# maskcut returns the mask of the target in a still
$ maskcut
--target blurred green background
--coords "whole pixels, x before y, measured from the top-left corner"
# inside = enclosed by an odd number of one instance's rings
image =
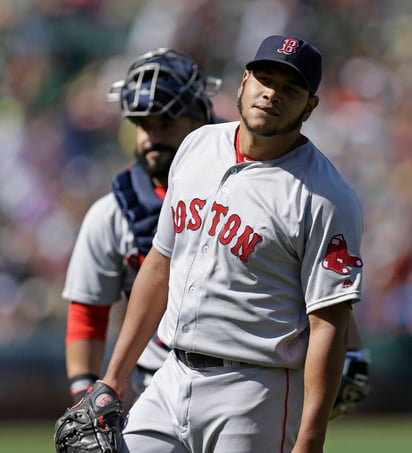
[[[252,58],[261,40],[269,34],[295,34],[314,43],[323,53],[324,77],[319,93],[320,104],[303,130],[334,163],[357,193],[364,212],[365,228],[362,250],[364,265],[364,298],[354,310],[366,346],[371,352],[371,393],[366,403],[351,417],[331,426],[330,451],[344,451],[332,442],[350,445],[351,453],[362,443],[353,436],[363,436],[372,448],[361,451],[402,452],[384,444],[386,427],[406,429],[411,420],[387,424],[374,416],[412,415],[412,144],[412,2],[404,0],[241,0],[226,3],[219,0],[179,1],[155,0],[1,0],[0,5],[0,395],[0,422],[14,424],[1,432],[0,451],[21,451],[41,444],[45,429],[35,427],[32,440],[22,420],[56,420],[68,403],[64,363],[64,334],[67,305],[61,298],[66,267],[83,216],[91,203],[110,189],[111,178],[132,161],[134,130],[120,118],[119,107],[105,102],[106,91],[113,81],[122,79],[134,58],[156,47],[173,47],[194,57],[205,73],[223,78],[222,90],[213,100],[217,115],[228,120],[237,119],[236,94],[245,62]],[[124,307],[120,303],[111,315],[109,353],[121,321]],[[13,442],[28,441],[30,446],[8,450],[3,440],[11,435]],[[399,436],[387,434],[393,445]]]

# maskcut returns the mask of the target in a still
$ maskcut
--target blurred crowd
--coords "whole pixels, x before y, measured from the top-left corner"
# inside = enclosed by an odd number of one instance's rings
[[[159,47],[172,47],[195,57],[205,73],[223,78],[222,90],[214,99],[215,109],[220,117],[232,120],[237,118],[236,95],[245,62],[253,56],[261,40],[270,33],[296,35],[307,39],[321,50],[324,60],[324,77],[320,92],[320,105],[303,130],[336,165],[356,192],[364,210],[365,225],[363,256],[365,266],[364,301],[356,307],[356,315],[366,331],[412,335],[412,103],[409,97],[412,93],[412,3],[407,0],[238,0],[234,2],[209,0],[1,0],[0,8],[0,343],[30,334],[45,323],[64,324],[67,306],[60,294],[70,253],[83,216],[92,202],[110,189],[111,178],[131,162],[134,142],[133,130],[121,119],[119,106],[106,103],[106,92],[111,83],[124,77],[133,59],[146,51]]]

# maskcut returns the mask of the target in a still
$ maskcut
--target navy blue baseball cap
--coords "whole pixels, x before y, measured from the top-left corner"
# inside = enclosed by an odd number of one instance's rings
[[[316,93],[322,77],[322,70],[321,55],[318,49],[314,47],[306,41],[296,37],[288,36],[273,35],[264,39],[259,48],[254,59],[246,64],[246,69],[251,70],[258,64],[270,61],[281,63],[295,69],[302,79],[312,95]]]

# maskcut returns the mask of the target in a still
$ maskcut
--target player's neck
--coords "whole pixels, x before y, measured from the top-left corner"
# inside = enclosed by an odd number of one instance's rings
[[[240,153],[249,158],[255,160],[270,160],[278,158],[286,154],[302,144],[302,136],[299,130],[297,130],[289,134],[267,137],[252,134],[241,125],[238,131],[239,135],[239,149]]]

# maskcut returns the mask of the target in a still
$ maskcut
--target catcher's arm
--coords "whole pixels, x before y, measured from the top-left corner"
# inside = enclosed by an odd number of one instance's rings
[[[109,316],[110,305],[104,306],[84,304],[79,302],[72,301],[69,305],[67,318],[66,341],[66,368],[70,386],[70,397],[73,404],[77,403],[85,393],[89,386],[93,384],[99,377],[103,365],[105,349],[106,334]]]

